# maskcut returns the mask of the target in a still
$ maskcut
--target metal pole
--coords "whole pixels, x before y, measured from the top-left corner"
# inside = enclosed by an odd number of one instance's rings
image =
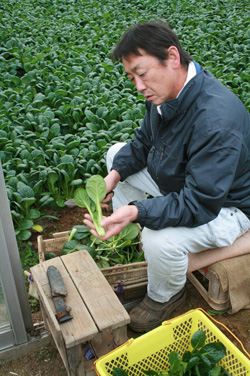
[[[17,243],[12,219],[9,204],[2,167],[0,162],[0,218],[2,223],[3,231],[9,256],[17,293],[25,326],[26,330],[33,329],[33,325],[25,284]]]
[[[3,230],[2,223],[0,219],[0,271],[2,283],[2,287],[11,325],[12,330],[15,338],[15,344],[19,344],[27,342],[27,334],[25,328],[19,301],[16,289],[14,278],[7,248],[5,236]],[[2,344],[2,348],[5,346]]]

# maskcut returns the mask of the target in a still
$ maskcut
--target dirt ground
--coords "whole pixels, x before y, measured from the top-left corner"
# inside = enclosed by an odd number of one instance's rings
[[[66,376],[67,374],[64,366],[56,347],[52,341],[52,343],[27,356],[8,362],[0,367],[0,376]],[[47,213],[58,216],[58,221],[45,219],[39,223],[44,227],[43,238],[51,238],[53,233],[69,230],[75,225],[82,224],[84,209],[78,208],[64,208],[63,210]],[[250,310],[243,310],[233,315],[226,313],[213,316],[216,320],[225,325],[242,343],[246,351],[250,353]],[[188,280],[187,285],[187,298],[184,306],[175,312],[175,316],[182,314],[194,308],[203,308],[205,311],[212,309]],[[220,325],[216,324],[221,331],[243,352],[241,345],[235,339],[225,328]],[[41,312],[33,313],[33,323],[42,321]],[[37,252],[37,234],[33,234],[31,239],[34,248]],[[135,338],[139,335],[128,330],[128,338]],[[103,215],[109,215],[110,210],[105,210]]]

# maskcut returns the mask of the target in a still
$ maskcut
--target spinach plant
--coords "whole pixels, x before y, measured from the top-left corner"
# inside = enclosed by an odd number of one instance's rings
[[[103,237],[105,234],[105,230],[100,224],[102,217],[101,201],[105,198],[106,194],[106,184],[103,177],[100,175],[92,175],[87,181],[86,185],[86,189],[80,188],[77,189],[74,194],[74,200],[77,205],[83,208],[87,208],[88,211],[92,219],[95,226],[97,232],[99,236]]]
[[[69,233],[68,241],[64,245],[62,251],[63,256],[83,249],[87,250],[95,261],[98,267],[104,268],[119,264],[126,264],[136,262],[144,261],[144,253],[139,248],[139,237],[140,229],[136,224],[130,223],[117,235],[105,241],[98,239],[91,234],[89,226],[80,225],[74,226]],[[45,255],[46,259],[48,259],[58,256],[55,254],[50,252]]]
[[[143,371],[144,374],[150,376],[221,376],[229,376],[228,372],[221,366],[217,364],[226,354],[226,347],[220,342],[214,342],[205,344],[206,338],[206,334],[202,330],[198,330],[192,335],[191,341],[192,351],[185,351],[182,357],[175,351],[172,351],[169,355],[170,370],[161,370],[157,371],[151,370],[147,370]],[[112,375],[115,376],[128,376],[127,372],[121,368],[114,368]]]

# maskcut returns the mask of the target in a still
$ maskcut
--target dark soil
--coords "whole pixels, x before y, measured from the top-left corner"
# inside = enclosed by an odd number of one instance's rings
[[[66,376],[67,374],[62,361],[55,345],[53,343],[33,353],[20,359],[17,359],[0,366],[0,375],[3,376],[54,376]],[[82,224],[83,216],[86,210],[76,207],[72,208],[64,208],[57,212],[50,211],[48,214],[57,216],[59,220],[45,219],[39,223],[45,228],[42,234],[44,238],[51,238],[53,233],[66,231],[71,229],[75,225]],[[233,315],[226,313],[214,316],[217,321],[225,325],[242,343],[248,353],[250,353],[250,314],[249,310],[243,310]],[[185,305],[182,308],[175,312],[175,316],[182,314],[192,309],[201,308],[206,311],[211,309],[211,308],[191,283],[187,281],[187,297]],[[218,324],[216,324],[221,331],[243,352],[242,348],[238,341],[230,334],[226,328]],[[42,322],[41,312],[33,313],[33,318],[34,322]],[[34,233],[31,239],[33,247],[37,252],[37,234]],[[128,330],[128,338],[134,338],[139,335]],[[109,215],[110,210],[105,210],[103,215]]]

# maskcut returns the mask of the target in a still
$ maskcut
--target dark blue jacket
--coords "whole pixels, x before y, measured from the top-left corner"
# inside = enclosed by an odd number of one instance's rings
[[[156,106],[146,101],[147,111],[141,128],[136,129],[134,141],[130,142],[119,151],[115,157],[112,168],[119,172],[123,180],[147,166],[148,171],[158,186],[163,196],[153,198],[133,203],[138,207],[139,213],[137,221],[142,225],[155,230],[171,226],[195,227],[213,220],[218,214],[221,208],[234,206],[240,209],[250,218],[250,116],[241,101],[212,75],[202,68],[199,73],[192,79],[188,83],[181,92],[178,98],[166,102],[161,105],[162,117],[158,114]]]

